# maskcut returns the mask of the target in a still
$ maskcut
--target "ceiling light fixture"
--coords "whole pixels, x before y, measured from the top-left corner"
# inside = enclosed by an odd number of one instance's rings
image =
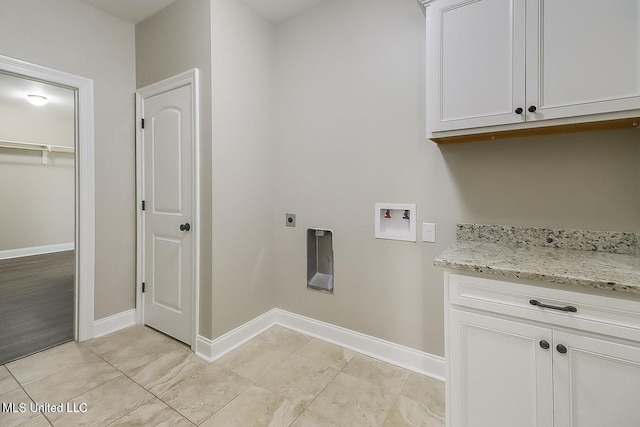
[[[43,106],[47,104],[48,102],[47,98],[43,96],[39,95],[36,95],[31,94],[27,95],[27,101],[33,105],[38,106]]]

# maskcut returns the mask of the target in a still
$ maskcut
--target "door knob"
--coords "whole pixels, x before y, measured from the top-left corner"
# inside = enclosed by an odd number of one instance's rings
[[[184,223],[186,224],[181,224],[179,227],[180,231],[186,231],[186,232],[190,231],[191,227],[189,223]]]
[[[532,107],[531,105],[528,109],[528,111],[532,113],[536,111],[537,109],[536,107],[532,105]]]
[[[518,114],[522,114],[523,110],[521,107],[519,107],[515,109],[515,113]]]
[[[540,347],[546,350],[550,348],[550,346],[549,342],[545,340],[541,340],[539,343]]]
[[[560,344],[559,343],[556,347],[557,351],[562,354],[563,354],[567,353],[567,349],[564,345]]]

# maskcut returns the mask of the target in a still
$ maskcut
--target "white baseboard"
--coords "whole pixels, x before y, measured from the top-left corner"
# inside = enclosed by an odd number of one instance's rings
[[[196,347],[196,355],[208,361],[216,360],[274,325],[279,325],[352,350],[406,369],[444,381],[445,375],[445,363],[444,358],[387,341],[324,322],[275,308],[214,340],[198,336]]]
[[[64,243],[33,247],[22,248],[5,250],[0,251],[0,260],[7,259],[22,257],[52,253],[73,250],[75,245],[72,241],[69,243]]]
[[[223,356],[266,330],[275,324],[274,309],[267,312],[213,340],[208,339],[199,335],[197,336],[196,345],[196,354],[203,359],[211,362]]]
[[[278,309],[274,309],[277,319],[276,324],[335,344],[406,369],[444,381],[445,377],[445,362],[444,358],[354,331],[338,326]]]
[[[93,337],[96,338],[136,324],[136,309],[132,309],[94,321],[93,330]]]

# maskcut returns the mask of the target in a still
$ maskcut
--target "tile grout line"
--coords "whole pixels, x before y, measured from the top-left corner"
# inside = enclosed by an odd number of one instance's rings
[[[186,420],[191,424],[195,426],[205,423],[203,422],[198,424],[194,422],[178,410],[165,401],[157,394],[148,389],[148,388],[134,379],[107,360],[93,350],[91,348],[87,347],[90,351],[103,360],[103,361],[111,366],[123,375],[152,395],[156,399],[164,404],[173,411]],[[153,399],[152,398],[123,415],[109,424],[110,425],[116,422],[120,419],[128,415]],[[147,328],[150,330],[163,336],[184,344],[172,338],[160,333],[152,328]],[[108,351],[111,351],[118,349],[127,345],[128,344],[125,344],[112,349]],[[230,371],[230,370],[218,365],[216,365],[220,368],[225,370]],[[165,392],[173,388],[179,384],[176,384],[170,387]],[[201,370],[197,370],[194,375],[199,371]],[[216,363],[214,362],[210,362],[211,364]]]
[[[6,365],[3,365],[7,371],[18,385],[21,390],[25,393],[32,402],[36,403],[35,401],[20,382],[19,382],[15,376],[9,369]],[[19,423],[21,424],[34,418],[39,414],[41,414],[50,425],[53,426],[52,422],[51,422],[45,414],[39,411],[35,415],[31,417],[26,419],[23,423]],[[16,390],[18,389],[13,389]]]
[[[386,416],[382,424],[383,425],[385,424],[392,412],[394,407],[395,407],[399,400],[402,395],[402,390],[403,392],[404,388],[408,382],[411,375],[411,372],[404,381],[401,388],[399,390],[398,394],[394,400],[394,401],[390,407],[389,411]]]
[[[311,405],[338,376],[341,373],[347,374],[343,372],[345,368],[349,365],[355,356],[355,354],[340,370],[336,370],[336,374],[327,383],[315,396],[307,405],[303,411],[296,419],[292,421],[289,426],[293,425],[297,419],[301,417],[308,409]],[[323,363],[310,358],[303,355],[299,355],[297,356],[302,357],[317,363]],[[316,414],[317,416],[330,422],[333,424],[336,424],[334,422]],[[302,347],[294,352],[294,353],[298,353]],[[343,349],[346,348],[333,344],[334,345]],[[325,364],[325,366],[331,368],[331,366]],[[354,351],[354,353],[359,354],[359,353]]]
[[[290,426],[294,424],[296,420],[302,416],[308,409],[311,405],[324,391],[335,379],[353,359],[353,357],[339,370],[336,369],[336,373],[318,393],[309,402],[305,407],[302,413],[294,420],[290,424]],[[317,364],[322,364],[331,369],[335,369],[330,366],[324,363],[298,353],[300,352],[302,348],[314,339],[318,339],[308,335],[302,334],[310,338],[306,343],[297,350],[293,352],[293,354],[311,361]],[[343,349],[344,347],[332,344]],[[323,419],[327,419],[323,417],[318,415],[316,415]],[[333,421],[327,420],[334,424]]]
[[[195,425],[197,425],[177,410],[171,406],[157,395],[151,391],[114,365],[105,359],[99,354],[90,348],[82,344],[84,346],[95,355],[119,372],[124,376],[143,389],[153,396],[152,398],[146,401],[119,417],[115,420],[104,426],[106,427],[116,422],[127,415],[153,400],[154,398],[159,400],[189,422]],[[119,346],[111,350],[118,349],[125,346],[127,344]],[[100,385],[100,386],[105,384],[110,381],[106,381],[106,382]],[[90,390],[97,388],[96,386]]]
[[[217,360],[210,363],[216,364],[219,368],[224,369],[238,375],[249,382],[252,386],[262,388],[276,395],[281,398],[288,400],[286,397],[258,385],[256,382],[263,378],[277,366],[283,363],[294,355],[298,350],[294,350],[289,352],[288,356],[286,357],[280,362],[274,366],[269,369],[255,381],[245,377],[242,375],[232,370],[218,364],[217,365]],[[251,386],[248,386],[241,392],[231,400],[224,405],[204,420],[199,425],[203,424],[228,405],[234,401]],[[252,340],[263,334],[271,329],[271,327],[257,336],[248,341],[237,348],[238,349]],[[282,349],[289,350],[284,347],[276,343],[276,346]]]
[[[373,387],[384,390],[383,386],[371,382],[353,375],[347,374],[348,367],[354,365],[357,356],[368,358],[372,357],[336,344],[330,343],[338,349],[342,351],[347,350],[353,354],[351,358],[339,369],[335,369],[324,361],[320,361],[301,353],[303,348],[315,339],[321,340],[298,331],[292,331],[305,337],[306,341],[300,346],[291,345],[287,346],[284,340],[288,337],[282,337],[282,344],[280,343],[279,336],[275,336],[276,342],[265,341],[268,343],[275,345],[280,348],[287,351],[286,357],[264,371],[257,371],[260,375],[255,381],[245,377],[232,369],[224,367],[216,361],[209,363],[220,369],[237,375],[247,381],[247,386],[242,389],[236,396],[202,421],[198,423],[192,421],[171,405],[158,396],[178,386],[182,381],[170,387],[161,393],[156,394],[112,363],[107,360],[90,347],[83,343],[76,343],[83,349],[95,356],[113,369],[119,374],[116,377],[99,384],[68,400],[70,401],[116,379],[121,376],[129,380],[148,393],[151,397],[115,419],[104,426],[112,425],[138,409],[156,399],[184,419],[191,425],[201,425],[207,422],[221,410],[226,407],[237,399],[251,387],[259,387],[271,392],[280,399],[289,400],[287,397],[279,392],[273,392],[257,383],[270,374],[274,372],[294,356],[303,358],[311,362],[318,367],[323,367],[335,370],[335,375],[333,375],[320,391],[317,392],[309,402],[302,406],[300,414],[293,419],[289,424],[290,426],[296,423],[300,418],[327,388],[331,384],[335,381],[339,374],[342,373]],[[394,408],[397,404],[410,378],[414,374],[410,372],[408,376],[403,381],[399,391],[392,402],[389,410],[384,418],[383,423],[387,422]],[[31,399],[31,395],[27,392],[22,383],[20,383],[6,365],[1,365],[6,367],[9,374],[28,397]],[[32,417],[28,418],[25,422],[34,418],[41,414],[50,425],[54,425],[43,412],[38,412]],[[197,376],[204,368],[204,366],[195,370],[189,377]],[[311,412],[314,416],[332,423],[334,422],[314,412]],[[108,351],[116,351],[128,345],[124,344],[115,347]],[[440,418],[427,407],[428,414]],[[64,369],[43,377],[46,378],[65,370]],[[185,358],[172,368],[179,366],[184,362]],[[373,358],[372,359],[384,364],[389,363]],[[139,368],[144,367],[144,364],[132,370],[134,372]],[[150,328],[150,332],[158,332]],[[295,340],[288,344],[296,344]],[[160,378],[167,376],[167,373]]]

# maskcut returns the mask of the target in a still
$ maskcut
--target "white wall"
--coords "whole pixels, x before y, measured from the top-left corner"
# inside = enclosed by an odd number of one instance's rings
[[[425,139],[425,71],[424,18],[415,0],[331,0],[277,27],[276,159],[275,256],[276,305],[281,308],[430,353],[443,355],[443,272],[431,264],[434,257],[455,240],[455,223],[468,222],[629,231],[640,231],[640,169],[637,165],[640,154],[637,130],[539,137],[438,147]],[[418,222],[437,223],[437,243],[413,243],[374,239],[373,208],[375,202],[417,203]],[[334,229],[335,295],[306,290],[305,228],[318,227]],[[297,213],[297,228],[285,228],[283,220],[285,212]]]
[[[0,0],[0,54],[92,79],[94,83],[95,114],[96,242],[95,318],[100,319],[135,307],[135,193],[134,106],[135,76],[134,29],[133,25],[107,15],[76,0]]]
[[[212,319],[213,336],[217,337],[269,310],[274,303],[273,268],[273,217],[274,183],[273,156],[274,36],[273,27],[239,0],[212,0],[211,15],[212,77],[212,111],[213,115],[212,148],[213,191],[212,195],[213,245],[213,271]]]

